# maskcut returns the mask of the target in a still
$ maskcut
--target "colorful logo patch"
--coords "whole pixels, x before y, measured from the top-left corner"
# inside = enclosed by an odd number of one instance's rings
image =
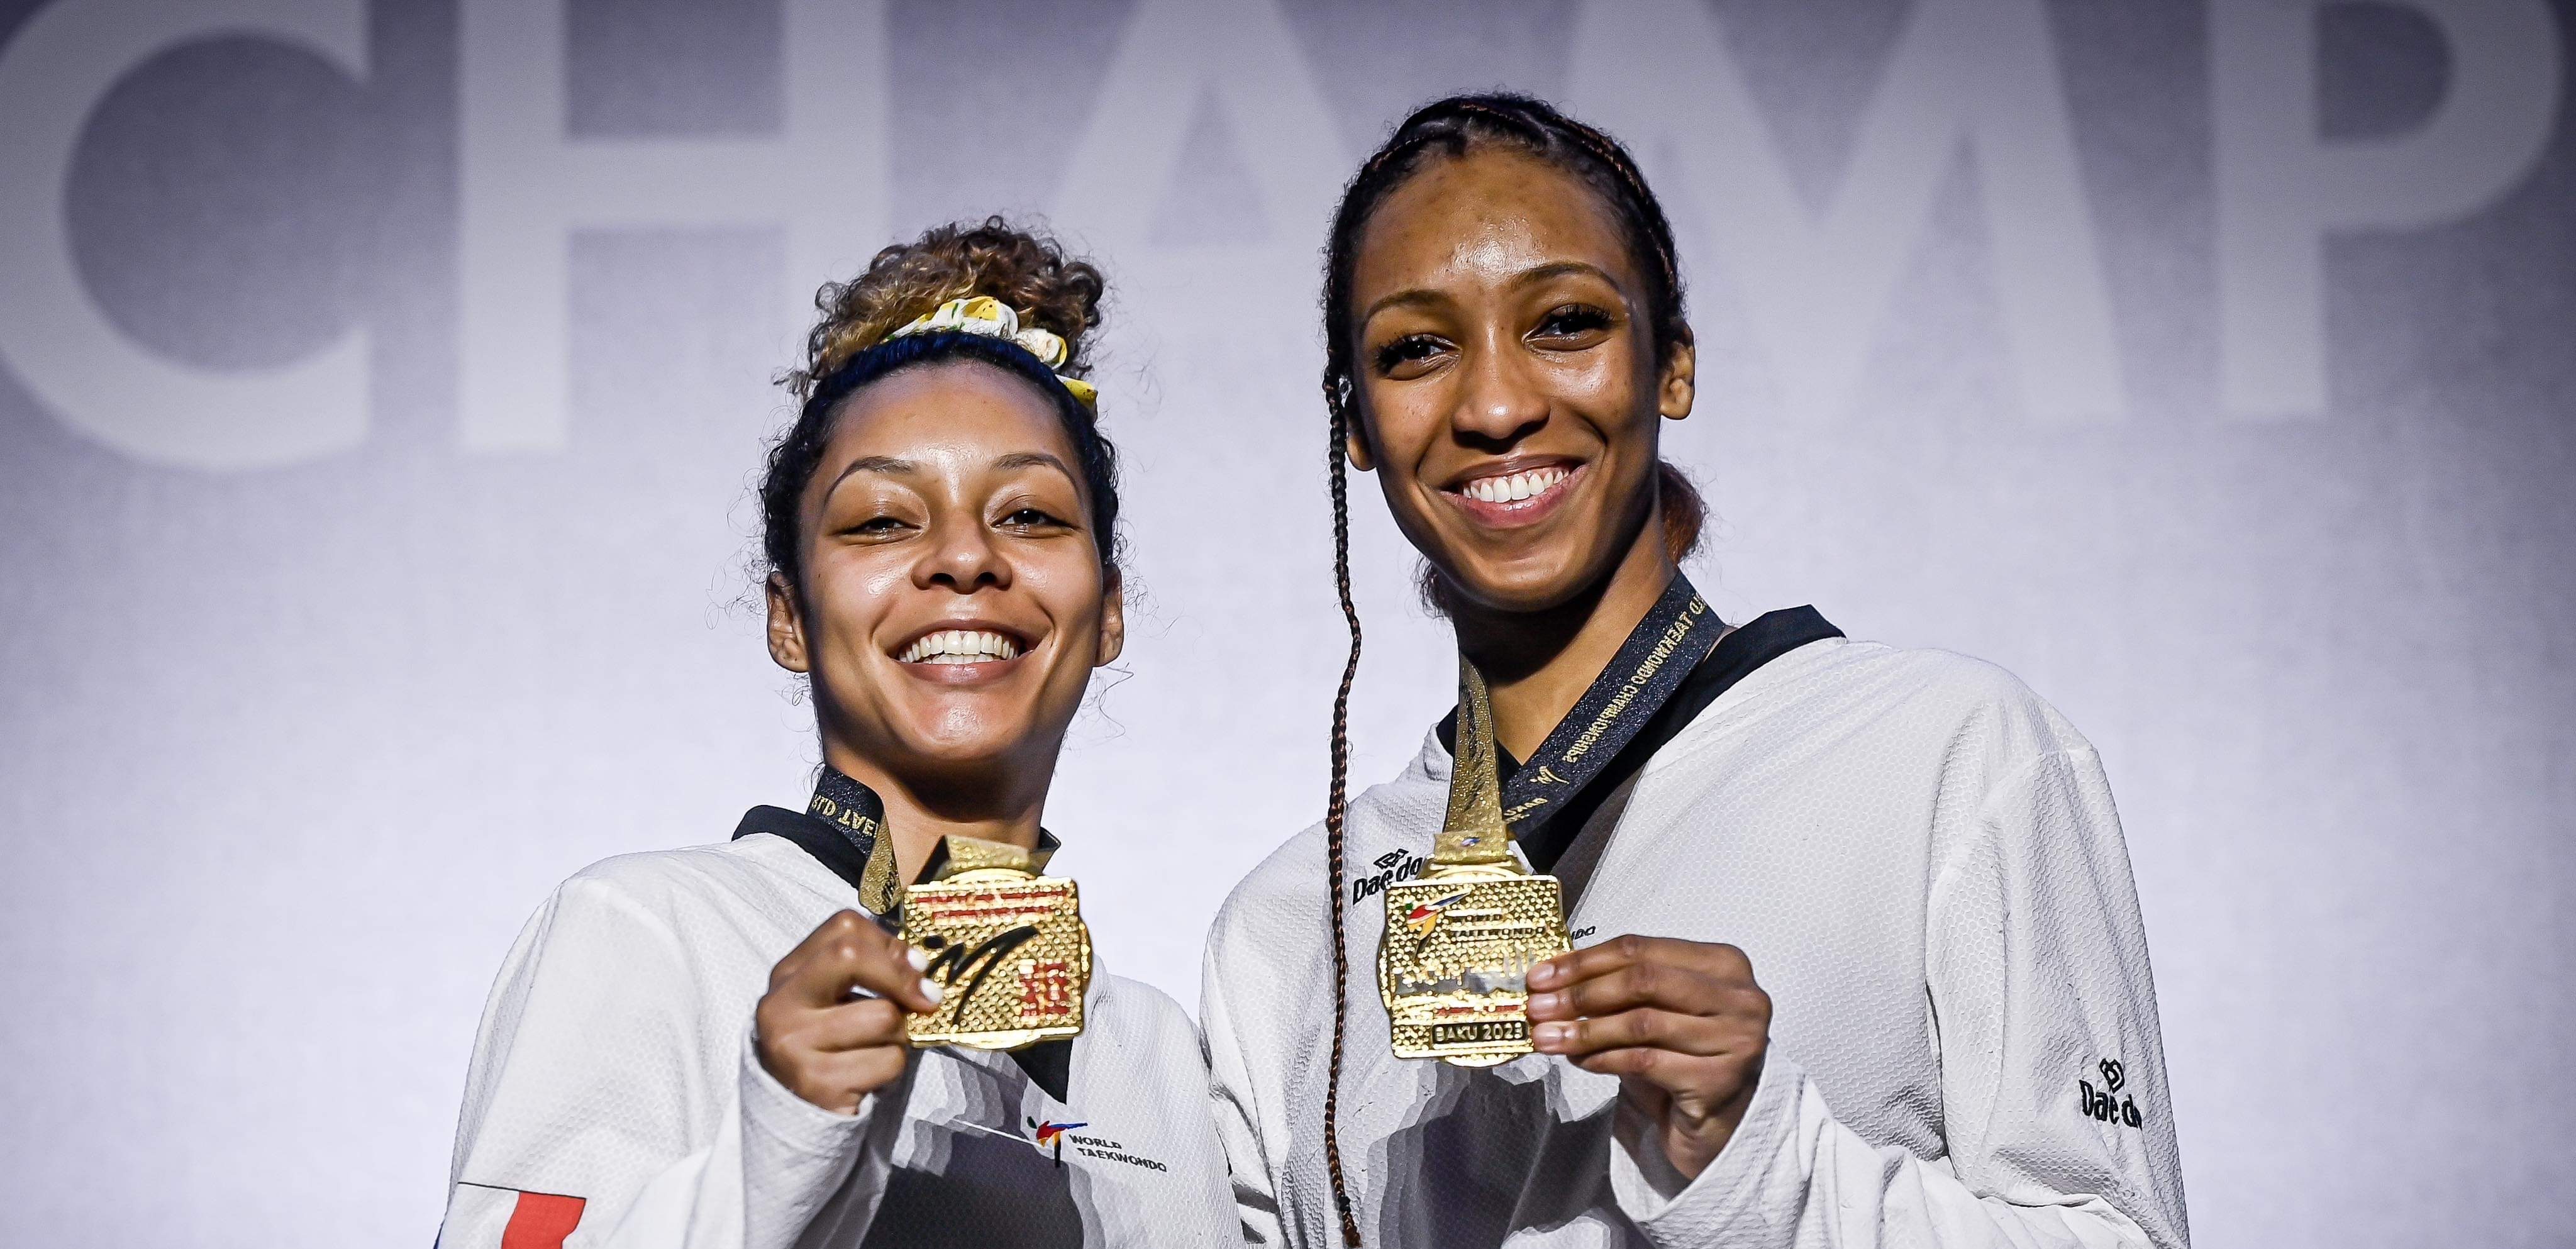
[[[1087,1127],[1087,1122],[1058,1123],[1051,1120],[1035,1124],[1035,1140],[1037,1145],[1042,1148],[1050,1147],[1056,1144],[1059,1137],[1067,1131]]]
[[[1405,915],[1402,922],[1419,939],[1426,939],[1444,916],[1447,908],[1468,896],[1468,890],[1461,890],[1450,895],[1414,906]]]

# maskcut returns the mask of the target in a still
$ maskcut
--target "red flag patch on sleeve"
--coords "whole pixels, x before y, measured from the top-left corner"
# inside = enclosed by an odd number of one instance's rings
[[[559,1249],[578,1224],[586,1201],[578,1197],[520,1191],[503,1234],[500,1249]]]

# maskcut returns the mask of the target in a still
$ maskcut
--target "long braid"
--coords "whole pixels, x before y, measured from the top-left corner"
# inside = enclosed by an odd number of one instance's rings
[[[1338,1126],[1339,1085],[1345,1052],[1350,974],[1344,899],[1349,703],[1361,651],[1361,632],[1350,579],[1346,452],[1358,399],[1351,306],[1358,237],[1369,216],[1395,187],[1435,156],[1460,157],[1478,142],[1499,141],[1518,147],[1581,177],[1614,213],[1648,288],[1645,310],[1658,356],[1689,340],[1676,255],[1668,220],[1635,164],[1616,140],[1529,97],[1496,94],[1445,98],[1416,111],[1365,161],[1342,195],[1328,244],[1322,309],[1326,352],[1323,388],[1330,419],[1329,479],[1333,509],[1336,584],[1352,645],[1334,705],[1326,828],[1334,973],[1332,1045],[1324,1108],[1324,1156],[1345,1245],[1362,1245],[1340,1157]],[[1657,466],[1668,548],[1679,560],[1695,543],[1704,509],[1687,478],[1667,463]]]
[[[1345,1245],[1357,1249],[1362,1243],[1342,1168],[1337,1127],[1339,1082],[1344,1056],[1348,1002],[1349,958],[1345,933],[1345,822],[1349,750],[1348,707],[1361,654],[1362,634],[1350,577],[1346,459],[1347,414],[1340,396],[1327,389],[1331,434],[1328,463],[1333,516],[1335,578],[1339,601],[1350,635],[1350,648],[1333,708],[1328,805],[1325,821],[1331,895],[1330,905],[1334,974],[1332,1041],[1324,1111],[1324,1153],[1331,1187]]]

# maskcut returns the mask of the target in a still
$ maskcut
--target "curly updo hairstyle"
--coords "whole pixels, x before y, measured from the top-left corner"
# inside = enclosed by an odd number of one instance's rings
[[[1051,404],[1072,446],[1088,497],[1090,525],[1103,567],[1116,571],[1118,507],[1115,449],[1099,430],[1094,411],[1061,382],[1060,376],[1087,377],[1089,333],[1100,324],[1104,279],[1092,264],[1069,258],[1053,240],[994,216],[976,224],[957,223],[933,227],[911,243],[887,246],[856,279],[823,285],[815,300],[821,318],[808,335],[805,364],[779,379],[801,403],[798,419],[771,446],[759,490],[766,571],[782,577],[801,600],[804,587],[800,501],[822,458],[845,400],[862,388],[904,369],[961,360],[978,361],[1020,378]],[[1054,370],[1014,342],[951,329],[886,340],[885,335],[957,297],[987,295],[1013,308],[1023,327],[1043,328],[1063,338],[1070,356]]]
[[[1496,93],[1452,96],[1426,105],[1407,117],[1363,165],[1342,194],[1327,248],[1322,306],[1326,361],[1321,383],[1330,419],[1328,474],[1333,510],[1336,583],[1351,645],[1333,711],[1326,832],[1336,973],[1332,1046],[1326,1092],[1324,1143],[1328,1173],[1346,1244],[1361,1242],[1342,1175],[1336,1122],[1347,1003],[1348,958],[1344,936],[1344,833],[1348,755],[1348,704],[1361,651],[1361,632],[1350,585],[1345,449],[1358,409],[1352,295],[1359,241],[1370,218],[1397,188],[1434,163],[1497,147],[1530,156],[1561,170],[1592,191],[1618,226],[1632,265],[1644,282],[1645,316],[1659,365],[1690,340],[1673,237],[1666,215],[1627,150],[1612,137],[1530,97]],[[1669,462],[1658,462],[1656,478],[1666,552],[1677,563],[1697,547],[1705,515],[1705,503],[1685,475]],[[1453,592],[1426,563],[1421,589],[1426,606],[1447,614]]]

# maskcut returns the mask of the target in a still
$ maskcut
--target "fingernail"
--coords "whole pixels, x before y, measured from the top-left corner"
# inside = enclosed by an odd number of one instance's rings
[[[918,947],[907,946],[906,958],[913,969],[920,971],[926,970],[929,963],[929,955]]]
[[[1552,964],[1543,962],[1533,966],[1527,975],[1527,983],[1534,988],[1554,983],[1556,979],[1556,970]]]
[[[1534,1044],[1541,1046],[1555,1046],[1571,1040],[1573,1029],[1572,1023],[1550,1023],[1538,1024],[1534,1031]]]
[[[1533,1011],[1554,1010],[1562,1004],[1560,995],[1553,993],[1539,993],[1528,998],[1528,1008]]]
[[[944,989],[934,981],[925,977],[920,982],[920,991],[931,1003],[936,1004],[944,1000]]]

